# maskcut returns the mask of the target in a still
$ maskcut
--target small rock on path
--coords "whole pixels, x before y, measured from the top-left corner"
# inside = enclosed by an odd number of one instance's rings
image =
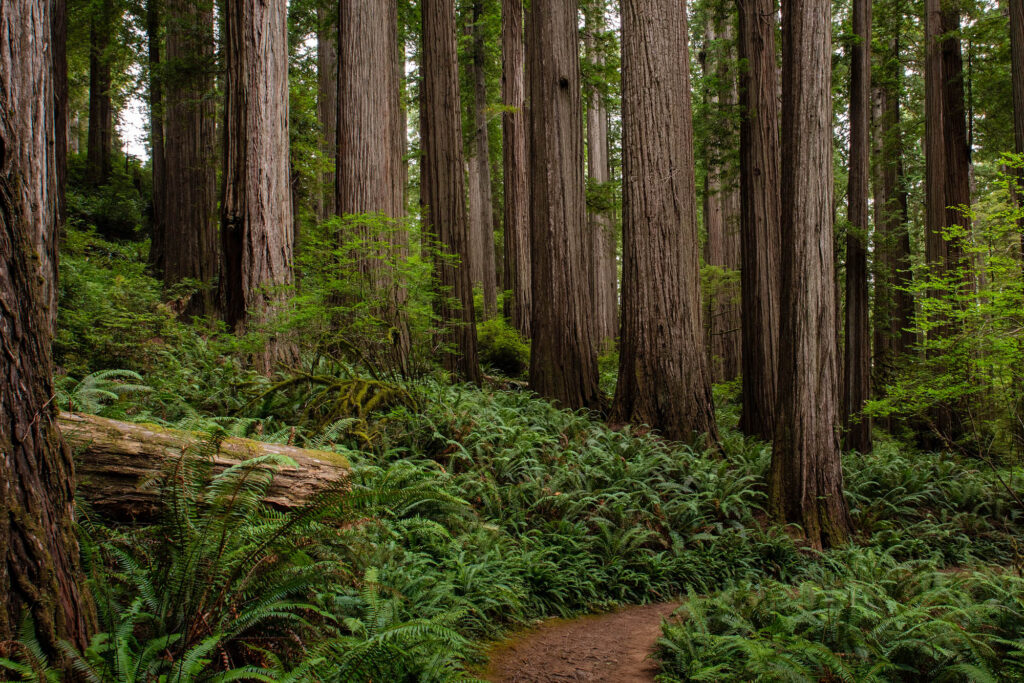
[[[483,679],[496,683],[560,683],[576,681],[619,683],[646,683],[654,680],[658,666],[650,656],[661,633],[661,621],[679,606],[675,603],[656,604],[628,607],[612,613],[588,616],[572,620],[554,619],[498,645],[491,652],[491,663]]]

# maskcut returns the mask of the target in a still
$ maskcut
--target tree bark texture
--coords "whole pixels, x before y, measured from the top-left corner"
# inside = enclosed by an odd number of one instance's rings
[[[268,325],[284,306],[292,279],[293,230],[288,145],[287,3],[283,0],[236,0],[225,5],[226,102],[224,135],[225,147],[224,186],[221,217],[222,275],[225,320],[237,331]],[[262,372],[269,372],[277,361],[288,362],[296,358],[293,344],[272,335],[253,361]]]
[[[871,418],[860,415],[866,401],[871,398],[871,333],[869,319],[868,260],[870,166],[870,148],[869,144],[871,67],[870,53],[872,12],[870,0],[854,0],[852,11],[854,42],[851,49],[850,92],[850,136],[848,188],[848,225],[846,241],[846,305],[843,394],[843,421],[846,447],[865,454],[871,450]]]
[[[325,0],[317,6],[317,79],[318,85],[317,114],[321,132],[321,152],[324,164],[321,180],[322,185],[317,195],[317,220],[322,221],[337,213],[336,202],[336,178],[338,103],[339,88],[338,83],[339,66],[338,59],[338,2],[329,3]]]
[[[472,49],[471,64],[473,87],[472,105],[474,126],[471,145],[472,153],[469,160],[469,209],[470,230],[475,237],[474,242],[477,247],[471,267],[474,272],[474,281],[482,284],[485,319],[497,315],[497,274],[493,219],[494,215],[491,180],[489,128],[487,121],[486,47],[483,26],[483,0],[475,0],[472,7],[472,24],[470,31]]]
[[[700,274],[686,14],[686,4],[677,0],[626,0],[622,6],[622,82],[624,167],[622,329],[620,337],[620,360],[613,415],[618,420],[646,423],[671,439],[688,440],[701,433],[711,442],[718,442],[701,317]]]
[[[786,0],[783,4],[783,45],[782,178],[782,238],[781,242],[782,286],[778,418],[775,432],[769,483],[769,509],[778,522],[800,525],[808,543],[817,549],[846,543],[852,526],[844,496],[838,432],[838,375],[835,314],[835,279],[833,252],[832,106],[830,97],[831,21],[829,0]]]
[[[533,0],[528,11],[526,37],[528,68],[530,135],[530,195],[532,314],[532,351],[529,377],[531,389],[567,408],[600,408],[601,398],[598,384],[597,353],[593,316],[591,256],[594,242],[586,226],[582,117],[576,4],[553,0]]]
[[[52,3],[42,0],[0,3],[0,128],[0,345],[4,350],[4,368],[0,384],[0,597],[0,656],[14,656],[8,644],[18,638],[23,615],[30,614],[41,645],[56,662],[63,659],[59,645],[63,639],[82,649],[95,627],[94,611],[87,591],[74,528],[74,472],[70,451],[61,437],[53,395],[51,344],[57,304],[57,244],[59,228],[59,196],[54,107],[54,57],[51,40]]]
[[[740,222],[741,244],[742,390],[741,429],[747,434],[769,441],[773,438],[777,411],[777,397],[781,291],[781,224],[778,78],[775,43],[775,8],[773,0],[737,0],[739,19],[738,57],[747,64],[740,76]]]
[[[149,106],[152,183],[151,234],[149,257],[149,264],[157,274],[162,274],[165,268],[166,218],[165,213],[166,209],[165,140],[163,124],[164,106],[161,71],[163,67],[161,60],[161,48],[162,0],[147,0],[147,31],[149,74]]]
[[[158,516],[161,500],[159,488],[151,485],[184,454],[190,451],[198,456],[209,436],[201,433],[169,429],[151,425],[128,423],[79,413],[60,413],[59,426],[73,450],[78,490],[92,508],[106,517],[120,521],[154,521]],[[240,438],[229,438],[220,442],[212,459],[214,473],[253,457],[274,454],[291,458],[296,467],[280,467],[263,501],[270,505],[283,510],[299,508],[320,493],[345,481],[348,475],[348,463],[338,454]]]
[[[525,65],[522,0],[502,0],[502,64],[503,142],[505,287],[512,295],[506,299],[506,316],[525,339],[531,337],[531,269],[530,256],[528,158],[528,124],[526,108]]]
[[[465,183],[462,156],[461,105],[459,88],[454,0],[424,0],[421,6],[423,47],[421,97],[421,201],[424,205],[425,232],[435,248],[442,252],[435,256],[435,276],[439,290],[435,302],[435,310],[443,326],[437,340],[444,346],[444,368],[458,377],[479,384],[482,378],[478,360],[472,285],[470,270],[469,229],[465,201]]]
[[[1009,0],[1009,17],[1011,52],[1011,68],[1014,126],[1015,150],[1017,154],[1024,155],[1024,2],[1017,0]],[[1024,168],[1017,168],[1018,188],[1018,202],[1020,202],[1020,196],[1024,191]],[[1017,222],[1022,233],[1022,259],[1024,259],[1024,217]]]
[[[89,70],[89,119],[87,143],[87,180],[94,185],[101,185],[109,179],[112,167],[113,129],[113,112],[111,98],[112,87],[109,48],[111,35],[114,30],[115,10],[113,0],[100,0],[99,10],[92,13],[90,35]]]
[[[596,333],[600,351],[613,349],[618,331],[618,274],[617,253],[618,239],[614,218],[609,211],[588,207],[588,228],[593,238],[593,295],[595,310]],[[609,153],[609,129],[608,112],[601,94],[596,87],[590,87],[587,93],[586,132],[588,180],[596,184],[605,184],[611,181]],[[584,37],[588,60],[595,65],[603,64],[603,58],[597,53],[593,32],[603,28],[592,19]]]
[[[187,278],[199,281],[206,287],[196,293],[185,306],[184,313],[191,315],[211,315],[216,307],[212,288],[218,264],[216,202],[216,112],[213,77],[215,62],[213,3],[191,0],[165,0],[167,10],[166,66],[173,77],[168,81],[164,128],[165,134],[166,184],[174,192],[166,200],[163,225],[166,234],[164,268],[164,284],[170,286]]]

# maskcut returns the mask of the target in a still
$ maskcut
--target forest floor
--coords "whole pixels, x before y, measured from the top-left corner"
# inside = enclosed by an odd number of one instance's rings
[[[650,657],[661,634],[661,621],[678,607],[678,603],[660,603],[625,608],[611,613],[585,616],[574,620],[554,619],[546,621],[536,628],[521,632],[498,644],[490,652],[490,665],[483,678],[494,683],[550,683],[570,681],[633,683],[653,681],[658,669],[656,660]]]

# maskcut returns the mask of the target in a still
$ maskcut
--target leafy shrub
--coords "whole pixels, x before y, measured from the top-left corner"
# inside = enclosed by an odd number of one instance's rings
[[[492,318],[477,325],[478,349],[481,362],[512,378],[522,377],[529,367],[530,355],[530,345],[503,318]]]

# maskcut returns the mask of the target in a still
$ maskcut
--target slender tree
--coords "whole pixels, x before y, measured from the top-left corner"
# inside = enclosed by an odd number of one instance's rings
[[[87,165],[89,182],[96,185],[105,183],[109,178],[112,166],[113,132],[113,111],[111,99],[112,82],[109,50],[111,34],[115,24],[115,11],[114,0],[99,0],[99,6],[91,15],[89,66],[89,119],[87,145]]]
[[[421,147],[421,201],[425,206],[425,230],[441,253],[435,257],[435,276],[440,290],[435,300],[435,309],[443,327],[439,340],[445,345],[444,364],[448,371],[468,381],[480,383],[482,376],[479,368],[472,285],[469,269],[469,234],[465,198],[465,186],[462,156],[461,106],[459,89],[454,0],[423,0],[421,7],[422,22]]]
[[[769,481],[769,506],[774,517],[781,522],[799,525],[811,547],[820,548],[846,543],[851,525],[844,494],[838,432],[838,371],[835,329],[835,285],[833,251],[833,199],[831,105],[831,17],[829,0],[786,0],[783,5],[783,43],[782,178],[782,238],[781,242],[782,288],[778,410]]]
[[[322,221],[337,213],[336,204],[336,177],[338,102],[339,87],[338,82],[338,11],[339,3],[335,0],[319,0],[317,7],[317,81],[318,85],[317,116],[321,131],[321,152],[325,166],[321,178],[322,186],[317,194],[317,219]]]
[[[740,222],[741,244],[742,392],[741,428],[746,433],[769,441],[773,438],[777,413],[777,397],[781,291],[781,232],[779,114],[775,34],[775,8],[773,0],[738,0],[738,50],[740,61],[747,66],[741,71],[739,97],[742,117],[740,127]]]
[[[1010,0],[1009,5],[1009,16],[1011,52],[1011,70],[1014,122],[1015,150],[1017,154],[1024,155],[1024,2]],[[1017,172],[1018,182],[1018,196],[1024,191],[1024,168],[1018,168]],[[1024,255],[1024,218],[1020,218],[1020,225],[1022,232],[1022,255]]]
[[[529,220],[528,149],[528,135],[526,107],[525,58],[523,39],[523,0],[502,0],[502,63],[503,143],[505,286],[512,294],[505,299],[506,315],[512,324],[524,337],[529,338],[531,333],[531,277]]]
[[[870,0],[854,0],[852,11],[853,32],[856,39],[851,50],[850,90],[850,134],[848,192],[848,226],[846,242],[846,305],[843,398],[843,415],[846,447],[864,453],[871,451],[871,419],[860,414],[871,393],[871,333],[869,319],[868,263],[867,252],[869,217],[870,148],[869,144],[871,67],[870,58],[872,10]]]
[[[526,35],[529,93],[530,142],[530,203],[532,314],[531,388],[542,396],[552,398],[567,408],[600,407],[591,281],[593,241],[586,227],[582,116],[576,3],[559,0],[532,0],[528,14]]]
[[[624,0],[622,8],[623,174],[624,179],[622,320],[619,373],[612,416],[620,420],[647,423],[671,439],[688,439],[703,432],[711,442],[717,441],[710,375],[704,350],[701,312],[696,197],[685,3],[674,0]]]
[[[288,148],[287,3],[283,0],[238,0],[225,4],[225,20],[226,90],[224,135],[225,158],[221,221],[222,255],[222,285],[227,323],[238,331],[268,324],[283,307],[292,278],[293,231]],[[272,336],[254,360],[257,367],[268,373],[278,361],[290,362],[295,356],[294,347],[286,341]]]
[[[43,0],[0,2],[0,134],[0,341],[5,357],[0,384],[0,592],[0,642],[18,640],[24,616],[30,616],[36,635],[49,656],[62,660],[62,640],[84,649],[96,624],[82,569],[74,526],[74,469],[71,454],[57,427],[51,348],[57,309],[57,246],[60,224],[58,155],[51,152],[65,139],[55,125],[55,57],[64,47],[51,50],[51,40],[64,41],[60,20],[53,15],[53,3]]]
[[[185,313],[192,315],[210,315],[215,309],[212,289],[218,262],[216,225],[216,130],[213,74],[215,57],[213,5],[211,0],[165,0],[167,11],[166,65],[173,76],[166,84],[166,103],[164,121],[165,143],[164,162],[167,187],[173,188],[173,201],[166,201],[162,223],[166,237],[164,247],[164,283],[169,286],[190,278],[205,286],[186,304]]]
[[[149,79],[150,149],[151,153],[152,187],[151,234],[149,257],[149,264],[158,273],[163,274],[165,263],[165,192],[166,188],[165,165],[165,140],[163,124],[163,91],[161,73],[161,50],[162,0],[147,0],[147,31]]]

